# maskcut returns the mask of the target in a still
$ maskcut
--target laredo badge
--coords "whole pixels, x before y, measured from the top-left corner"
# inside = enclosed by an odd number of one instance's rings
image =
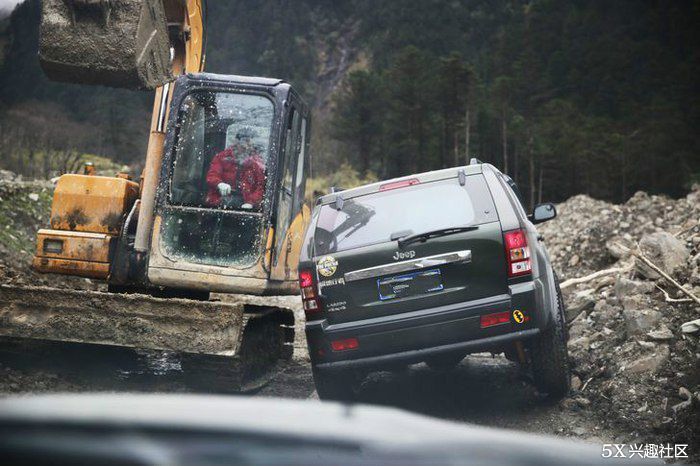
[[[317,269],[319,273],[325,277],[330,277],[336,272],[338,264],[337,260],[332,256],[325,256],[320,259],[317,265]]]

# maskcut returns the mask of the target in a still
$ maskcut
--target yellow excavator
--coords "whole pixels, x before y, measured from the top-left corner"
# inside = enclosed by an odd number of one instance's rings
[[[278,360],[291,357],[294,325],[294,311],[265,296],[298,294],[296,267],[304,230],[311,214],[304,202],[306,178],[310,168],[310,126],[308,106],[288,83],[278,79],[204,73],[206,6],[203,0],[43,0],[39,57],[44,72],[53,80],[118,87],[156,89],[145,163],[140,183],[125,174],[98,176],[91,172],[61,175],[55,187],[49,228],[39,230],[33,267],[40,272],[80,276],[107,281],[108,292],[1,285],[0,290],[0,336],[5,339],[38,340],[119,346],[148,350],[163,350],[220,361],[216,369],[233,391],[253,388],[268,379]],[[233,294],[228,299],[210,300],[210,292]],[[201,365],[202,358],[194,357],[195,365]]]

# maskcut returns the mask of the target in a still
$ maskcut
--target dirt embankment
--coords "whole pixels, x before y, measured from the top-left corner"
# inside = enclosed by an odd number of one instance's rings
[[[573,398],[563,403],[590,411],[607,424],[636,432],[644,440],[657,443],[661,440],[689,444],[696,450],[700,444],[700,320],[700,305],[630,251],[648,259],[694,296],[700,296],[700,187],[696,187],[686,198],[676,200],[639,192],[624,204],[615,205],[578,195],[558,206],[559,217],[540,228],[562,282],[568,309],[570,339],[568,345],[573,364]],[[611,272],[580,282],[566,280],[576,277],[585,277],[602,270]]]

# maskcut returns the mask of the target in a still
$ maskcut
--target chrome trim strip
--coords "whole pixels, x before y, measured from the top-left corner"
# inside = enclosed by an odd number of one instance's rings
[[[162,86],[161,96],[161,100],[159,108],[156,131],[161,133],[165,132],[166,119],[167,107],[170,89],[170,83],[168,82]]]
[[[424,268],[459,262],[471,262],[471,250],[458,251],[405,261],[382,265],[348,272],[344,274],[345,282],[349,282],[391,274],[414,270],[419,270]]]

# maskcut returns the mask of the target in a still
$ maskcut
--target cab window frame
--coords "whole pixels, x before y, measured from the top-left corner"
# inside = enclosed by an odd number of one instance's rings
[[[294,195],[292,209],[292,218],[296,217],[303,208],[305,200],[306,190],[306,184],[311,167],[310,164],[310,121],[307,115],[302,114],[300,134],[300,148],[297,154],[297,164],[293,187]]]
[[[297,177],[299,158],[300,153],[305,152],[299,145],[302,138],[305,144],[307,137],[302,134],[303,121],[308,119],[308,115],[303,106],[292,96],[289,101],[289,109],[285,116],[284,123],[284,129],[280,146],[279,169],[279,179],[277,185],[280,191],[275,200],[275,237],[273,245],[274,252],[273,259],[273,265],[277,265],[283,253],[284,242],[294,217],[297,191]],[[296,122],[299,126],[295,129]]]

